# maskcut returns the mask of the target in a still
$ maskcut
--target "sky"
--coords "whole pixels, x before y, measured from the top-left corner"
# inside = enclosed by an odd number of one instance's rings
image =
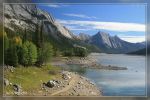
[[[145,22],[146,18],[145,17],[146,13],[145,9],[145,5],[141,5],[135,4],[136,5],[130,4],[83,4],[69,4],[71,5],[63,4],[38,4],[38,7],[46,11],[53,16],[56,20],[69,29],[75,34],[78,35],[79,33],[83,33],[91,35],[91,36],[95,34],[99,31],[107,32],[108,33],[112,36],[116,35],[122,39],[126,41],[134,43],[138,42],[142,42],[145,41]]]

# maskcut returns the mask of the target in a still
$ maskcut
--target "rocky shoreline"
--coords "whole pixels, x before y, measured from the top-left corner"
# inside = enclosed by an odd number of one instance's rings
[[[84,68],[96,69],[111,70],[127,70],[127,67],[123,67],[108,65],[109,66],[98,64],[96,59],[95,59],[90,56],[87,57],[65,57],[67,58],[64,57],[60,58],[56,58],[52,61],[52,65],[59,66],[72,65],[76,65],[80,66]]]
[[[63,71],[62,73],[61,71],[62,77],[63,75],[62,79],[58,80],[51,80],[51,84],[52,84],[56,84],[52,86],[52,88],[50,84],[50,87],[45,85],[42,86],[42,90],[43,90],[47,93],[42,95],[49,96],[102,96],[102,92],[96,87],[96,85],[86,78],[76,73],[65,71]]]
[[[24,87],[19,84],[13,83],[9,80],[5,78],[4,81],[4,87],[12,87],[13,91],[6,91],[4,92],[4,96],[102,96],[102,91],[92,82],[88,79],[80,75],[75,72],[63,71],[62,71],[58,73],[61,77],[60,78],[56,78],[49,80],[46,81],[38,80],[41,81],[41,85],[38,90],[30,90],[33,92],[30,92],[30,93],[24,90]],[[8,71],[9,69],[11,73],[14,73],[15,71],[16,70],[12,67],[5,67],[4,69]]]
[[[33,91],[29,93],[23,90],[23,87],[17,84],[9,82],[9,80],[8,79],[4,79],[4,83],[5,87],[10,86],[15,89],[13,90],[15,91],[9,92],[5,91],[7,92],[3,95],[10,96],[102,96],[102,91],[93,83],[88,79],[78,74],[77,73],[77,72],[62,71],[58,73],[61,78],[56,78],[49,80],[46,81],[38,80],[41,81],[41,86],[40,86],[38,91],[31,90]],[[83,68],[97,69],[110,70],[127,70],[127,68],[126,67],[110,66],[112,65],[105,66],[97,63],[97,60],[93,58],[90,56],[82,58],[78,57],[59,57],[53,58],[50,64],[54,66],[62,66],[73,65],[77,65]],[[8,70],[12,73],[14,73],[15,69],[14,67],[10,66],[5,66],[3,71]]]
[[[52,96],[56,95],[54,96],[102,96],[102,91],[99,90],[97,86],[88,79],[76,73],[65,71],[64,70],[63,75],[65,72],[65,75],[69,75],[70,79],[69,77],[67,81],[66,78],[64,84],[62,87],[65,87],[63,88],[59,91],[57,91],[51,94]]]

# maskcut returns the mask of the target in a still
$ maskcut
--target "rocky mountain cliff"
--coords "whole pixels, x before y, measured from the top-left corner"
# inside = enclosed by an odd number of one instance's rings
[[[15,27],[22,29],[22,30],[27,29],[31,31],[34,31],[36,27],[37,24],[41,24],[43,21],[43,30],[45,34],[49,34],[52,37],[56,39],[59,39],[60,37],[60,35],[66,38],[70,39],[74,39],[77,37],[65,27],[55,20],[51,15],[46,12],[41,10],[42,9],[37,8],[36,5],[32,4],[6,4],[4,7],[4,14],[5,18],[4,22],[5,28],[7,28],[13,31],[17,31],[15,29]]]
[[[130,43],[126,41],[122,40],[117,36],[111,36],[107,33],[99,31],[98,33],[91,37],[88,41],[90,44],[93,44],[100,48],[101,48],[102,53],[103,52],[112,53],[125,53],[138,50],[143,48],[146,46],[140,43]]]
[[[69,49],[73,47],[75,43],[76,44],[85,47],[90,51],[98,51],[100,50],[96,47],[90,44],[82,42],[82,40],[80,39],[64,26],[57,21],[55,19],[52,15],[38,8],[35,4],[6,4],[4,7],[4,18],[5,16],[4,23],[6,33],[15,34],[23,34],[26,30],[29,35],[33,33],[36,34],[36,31],[37,29],[43,32],[46,36],[47,41],[51,42],[52,44],[52,45],[61,50]],[[42,29],[38,29],[37,26],[42,26]],[[28,3],[29,3],[30,0],[28,0]]]

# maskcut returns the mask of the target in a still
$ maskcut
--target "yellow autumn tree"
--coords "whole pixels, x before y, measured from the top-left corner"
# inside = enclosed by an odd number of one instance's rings
[[[22,38],[21,40],[20,36],[16,36],[13,38],[13,42],[17,45],[22,45]]]

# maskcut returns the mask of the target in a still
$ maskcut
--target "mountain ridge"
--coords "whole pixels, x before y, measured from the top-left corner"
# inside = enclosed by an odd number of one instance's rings
[[[132,52],[127,53],[127,54],[134,55],[149,55],[150,53],[150,45],[148,45],[148,46],[142,49]]]
[[[96,49],[96,51],[100,51],[98,50],[99,48],[101,52],[110,53],[125,53],[135,51],[143,48],[145,47],[141,44],[139,43],[133,44],[135,43],[130,43],[120,39],[118,36],[110,36],[109,33],[104,32],[100,31],[96,34],[92,36],[82,33],[79,34],[79,36],[74,35],[69,29],[61,24],[50,14],[45,11],[44,11],[39,8],[34,4],[23,4],[25,5],[19,4],[14,4],[16,5],[11,4],[7,4],[6,6],[5,4],[5,14],[4,12],[5,19],[4,23],[6,31],[8,28],[9,30],[17,32],[19,30],[23,31],[26,29],[33,32],[36,30],[36,26],[39,25],[43,24],[43,30],[42,30],[49,39],[53,44],[53,45],[58,46],[64,49],[73,47],[74,44],[78,44],[79,45],[88,47],[91,49]]]
[[[39,23],[39,21],[44,21],[44,32],[49,34],[53,34],[58,32],[64,36],[71,39],[75,38],[75,37],[68,29],[63,26],[53,18],[53,16],[48,13],[47,12],[40,9],[35,6],[37,5],[24,4],[26,5],[19,5],[7,4],[9,5],[5,5],[5,14],[4,12],[5,18],[5,27],[9,28],[13,30],[13,29],[10,25],[14,24],[23,29],[25,28],[31,30],[35,29],[35,25]],[[12,22],[13,20],[13,24]],[[46,27],[48,28],[45,28]]]
[[[116,35],[114,36],[110,36],[109,33],[104,32],[100,31],[98,33],[92,36],[91,37],[88,41],[88,43],[95,45],[100,48],[101,48],[102,52],[109,53],[125,53],[138,50],[144,48],[144,47],[145,46],[140,43],[132,43],[125,41],[121,39]]]
[[[76,44],[87,47],[90,50],[88,51],[94,50],[92,51],[100,51],[95,46],[83,42],[66,27],[64,26],[56,20],[55,19],[53,16],[45,11],[44,11],[39,8],[34,4],[14,4],[16,5],[11,4],[7,4],[6,6],[5,4],[5,9],[4,18],[5,16],[4,24],[6,33],[10,33],[12,36],[12,33],[16,34],[17,33],[21,33],[23,36],[24,31],[28,31],[27,32],[32,34],[33,32],[36,36],[36,31],[38,26],[42,27],[42,30],[40,29],[44,34],[48,41],[54,46],[61,49],[61,51],[65,50],[66,49],[73,48],[73,45]],[[94,49],[95,47],[95,50]]]

